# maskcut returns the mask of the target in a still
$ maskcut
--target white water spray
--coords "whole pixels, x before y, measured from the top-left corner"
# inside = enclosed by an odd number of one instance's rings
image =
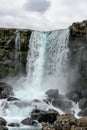
[[[61,30],[57,31],[44,33],[38,32],[36,31],[32,32],[29,43],[29,49],[27,59],[27,76],[22,78],[19,80],[17,82],[15,86],[15,96],[19,98],[20,100],[19,102],[15,104],[15,102],[9,103],[8,102],[9,109],[8,107],[5,111],[5,115],[1,113],[0,115],[5,117],[11,123],[10,118],[12,121],[16,119],[16,121],[20,122],[23,119],[27,117],[29,117],[29,115],[31,112],[35,107],[37,104],[37,108],[43,109],[46,110],[50,108],[53,108],[52,104],[47,104],[44,102],[40,102],[36,103],[31,101],[34,99],[41,99],[45,98],[45,95],[44,94],[47,89],[53,88],[55,89],[56,87],[60,91],[65,93],[65,90],[68,84],[68,79],[69,73],[68,69],[69,65],[69,56],[68,58],[69,53],[68,44],[69,34],[69,30]],[[20,36],[18,32],[15,42],[16,44],[15,46],[17,50],[20,50]],[[22,102],[22,109],[20,106]],[[14,116],[14,119],[11,118]],[[19,44],[18,42],[19,40]]]

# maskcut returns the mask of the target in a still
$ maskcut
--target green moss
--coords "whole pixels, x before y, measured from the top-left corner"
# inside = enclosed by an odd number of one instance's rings
[[[8,50],[4,49],[5,48],[1,49],[0,47],[0,52],[8,53]]]
[[[84,84],[86,80],[85,79],[82,75],[80,78],[80,84],[83,85]]]
[[[76,48],[75,48],[73,49],[73,53],[75,53],[79,50]]]
[[[27,52],[23,51],[19,51],[18,53],[17,51],[18,55],[23,56],[23,55],[27,55]]]
[[[14,68],[10,67],[8,71],[10,72],[8,73],[13,73],[14,72]]]
[[[4,61],[8,59],[8,58],[9,57],[5,56],[1,59]]]
[[[4,74],[8,74],[8,67],[7,67],[0,65],[0,72],[3,72]]]

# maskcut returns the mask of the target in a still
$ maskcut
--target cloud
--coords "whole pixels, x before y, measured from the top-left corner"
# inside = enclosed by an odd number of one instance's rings
[[[52,30],[64,28],[68,28],[73,22],[81,21],[87,19],[87,0],[76,0],[75,2],[71,0],[21,0],[21,2],[18,0],[0,0],[0,27],[11,27],[22,28],[26,28],[36,30],[43,30],[47,31],[48,30]]]
[[[48,0],[28,0],[26,4],[25,5],[26,10],[34,12],[38,12],[42,13],[46,11],[47,11],[47,10],[50,6],[51,2]]]

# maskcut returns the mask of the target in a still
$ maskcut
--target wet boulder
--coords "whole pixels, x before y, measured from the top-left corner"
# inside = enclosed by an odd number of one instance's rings
[[[19,99],[14,97],[8,97],[7,101],[14,101],[18,100],[19,102]]]
[[[85,109],[87,106],[87,99],[86,98],[82,98],[79,102],[78,105],[79,103],[79,108],[81,109]]]
[[[76,125],[80,127],[87,127],[87,117],[83,117],[81,118],[76,121]]]
[[[31,113],[31,118],[35,120],[39,120],[37,121],[41,123],[42,122],[46,122],[53,123],[56,119],[57,115],[58,115],[60,114],[56,111],[52,109],[47,110],[49,111],[44,111],[36,109],[34,109]]]
[[[4,126],[0,126],[0,130],[8,130],[8,128]]]
[[[45,111],[37,109],[33,109],[31,113],[31,117],[33,120],[37,120],[39,115],[41,115],[39,114],[44,112]]]
[[[86,117],[87,115],[87,108],[86,108],[82,110],[77,114],[80,116]]]
[[[56,121],[54,122],[54,126],[55,130],[72,130],[70,129],[71,127],[71,126],[76,124],[76,118],[71,114],[66,114],[58,116]]]
[[[8,126],[13,127],[17,127],[21,126],[17,123],[11,123],[9,124],[8,125]]]
[[[7,122],[4,118],[0,117],[0,126],[6,126]]]
[[[74,91],[72,91],[68,93],[67,92],[66,96],[68,99],[73,101],[77,103],[81,98],[81,96],[80,92]]]
[[[0,82],[0,99],[4,99],[9,97],[10,95],[14,95],[13,90],[13,89],[10,85],[6,84],[8,83]]]
[[[58,98],[59,97],[59,93],[58,89],[51,89],[47,91],[46,92],[45,94],[50,98]]]
[[[68,100],[67,100],[56,99],[52,101],[53,106],[54,106],[58,108],[59,108],[64,111],[68,110],[72,108],[72,102]]]
[[[82,98],[86,98],[87,96],[87,89],[83,89],[81,92],[81,96]]]
[[[20,122],[24,125],[33,126],[38,126],[38,122],[31,119],[31,118],[27,118],[23,120]]]

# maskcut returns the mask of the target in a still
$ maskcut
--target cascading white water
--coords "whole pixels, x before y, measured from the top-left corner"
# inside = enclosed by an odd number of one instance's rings
[[[68,30],[64,30],[54,31],[50,33],[48,33],[48,37],[46,46],[45,55],[44,75],[45,79],[43,82],[44,83],[45,81],[45,85],[43,86],[48,86],[48,88],[55,88],[59,89],[60,92],[64,92],[64,94],[66,90],[68,85],[69,68],[69,50],[68,46],[69,34],[69,30],[67,29]]]
[[[44,57],[46,42],[46,35],[45,33],[37,32],[33,32],[30,39],[29,47],[29,51],[27,59],[27,69],[28,73],[27,76],[27,80],[31,79],[31,86],[35,88],[36,87],[40,89],[42,79],[43,73],[43,71],[44,59],[45,61]]]
[[[8,104],[9,108],[6,109],[5,112],[0,114],[2,116],[4,115],[6,119],[10,120],[15,120],[15,119],[20,122],[23,119],[29,116],[33,108],[35,108],[35,105],[37,105],[37,108],[46,109],[53,108],[52,104],[45,104],[44,102],[36,103],[31,101],[34,99],[41,99],[45,98],[45,91],[51,88],[55,88],[59,89],[59,91],[64,92],[68,84],[69,73],[68,68],[69,70],[69,51],[68,47],[69,31],[68,29],[64,30],[60,30],[51,32],[43,32],[33,31],[30,38],[29,43],[29,49],[27,59],[27,75],[26,77],[22,77],[21,79],[17,81],[14,87],[15,95],[15,97],[17,97],[21,100],[17,103],[13,103],[15,102],[9,103]],[[20,36],[18,32],[17,34],[16,41],[16,45],[15,45],[17,50],[20,50]],[[12,118],[14,115],[14,119]],[[7,103],[6,101],[5,105]],[[22,108],[20,106],[21,104]],[[19,44],[18,42],[19,40]]]
[[[16,35],[15,44],[15,49],[20,51],[21,47],[21,42],[20,37],[20,33],[17,29],[16,31]]]

